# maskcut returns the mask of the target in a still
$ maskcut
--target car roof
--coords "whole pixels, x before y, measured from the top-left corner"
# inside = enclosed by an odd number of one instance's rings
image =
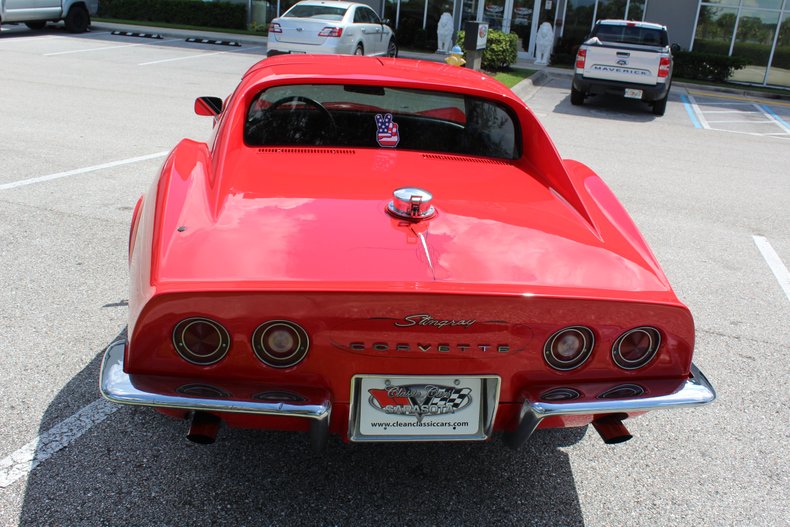
[[[648,22],[635,21],[631,20],[609,19],[598,20],[597,24],[601,24],[623,26],[633,26],[645,28],[656,29],[666,29],[666,27],[660,24]]]
[[[349,2],[337,0],[303,0],[293,5],[329,5],[341,8],[348,8],[354,6],[365,5],[363,6],[370,7],[365,4],[353,2]]]
[[[285,79],[299,79],[308,76],[312,79],[325,78],[328,82],[359,81],[382,85],[390,84],[393,80],[400,85],[414,83],[415,87],[428,84],[445,86],[451,89],[455,88],[481,90],[493,95],[502,95],[513,98],[512,92],[498,81],[477,71],[436,62],[397,58],[362,57],[347,55],[337,55],[283,54],[267,58],[254,65],[245,73],[244,78],[247,83],[256,83],[264,78],[277,77]]]

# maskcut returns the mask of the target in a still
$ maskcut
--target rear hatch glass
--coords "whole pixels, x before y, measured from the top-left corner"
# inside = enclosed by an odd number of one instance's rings
[[[315,146],[389,148],[473,155],[509,159],[519,158],[519,128],[513,112],[503,104],[483,98],[453,93],[366,85],[305,85],[272,86],[256,95],[247,111],[244,134],[245,143],[250,146]]]

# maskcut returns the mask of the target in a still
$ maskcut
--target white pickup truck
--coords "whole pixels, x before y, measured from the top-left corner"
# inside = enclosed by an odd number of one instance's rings
[[[63,20],[68,31],[75,33],[80,33],[87,30],[91,22],[91,16],[97,13],[99,0],[0,0],[0,24],[23,23],[32,29],[43,29],[50,20],[54,22]]]
[[[664,114],[671,82],[673,63],[666,27],[658,24],[623,20],[601,20],[596,23],[590,35],[577,51],[571,95],[571,104],[582,105],[586,96],[607,93],[645,101],[651,104],[653,113],[660,116]]]

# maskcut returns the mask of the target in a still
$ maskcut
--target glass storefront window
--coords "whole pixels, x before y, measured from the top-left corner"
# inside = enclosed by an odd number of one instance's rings
[[[732,55],[745,59],[747,63],[746,67],[733,73],[731,80],[747,82],[763,83],[764,81],[779,15],[779,11],[748,10],[743,9],[740,15]]]
[[[790,87],[790,12],[784,14],[780,25],[778,38],[767,80],[767,84]]]
[[[609,19],[623,19],[625,16],[627,0],[599,0],[596,15],[596,20]]]
[[[485,0],[483,19],[489,24],[489,29],[502,30],[505,14],[505,0]]]
[[[774,9],[779,10],[782,5],[782,0],[743,0],[742,7],[745,8],[755,8]]]
[[[702,6],[700,9],[696,32],[693,44],[693,51],[729,55],[730,47],[737,17],[737,9],[711,6]]]
[[[635,20],[642,21],[644,18],[644,13],[646,0],[631,0],[630,4],[628,7],[628,12],[626,18],[630,20]]]
[[[517,51],[524,51],[528,50],[533,12],[534,0],[513,0],[513,12],[511,22],[511,32],[517,34],[520,40],[521,44]]]
[[[593,16],[595,8],[595,0],[567,0],[567,6],[563,34],[563,40],[572,43],[578,44],[582,42],[585,36],[589,34],[592,28]]]

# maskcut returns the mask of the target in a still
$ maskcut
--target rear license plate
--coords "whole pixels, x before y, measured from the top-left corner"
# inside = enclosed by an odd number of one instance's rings
[[[457,440],[483,439],[487,437],[484,428],[484,382],[490,381],[480,377],[444,376],[420,377],[358,376],[354,378],[354,395],[351,429],[351,439],[357,441],[405,441]],[[495,387],[498,394],[498,379]]]
[[[643,91],[638,89],[625,89],[625,92],[624,97],[627,98],[637,99],[641,99],[643,94]]]

